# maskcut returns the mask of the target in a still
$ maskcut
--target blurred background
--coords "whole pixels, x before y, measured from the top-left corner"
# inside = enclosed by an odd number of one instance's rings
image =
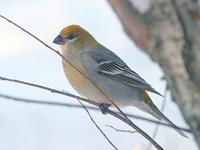
[[[135,71],[140,75],[158,91],[164,93],[166,86],[165,81],[161,80],[163,73],[157,64],[153,63],[147,55],[142,52],[132,43],[124,32],[122,27],[114,12],[106,1],[98,0],[86,0],[82,1],[76,0],[59,0],[27,1],[23,0],[13,1],[8,0],[6,1],[0,0],[0,13],[9,18],[37,36],[58,50],[61,48],[51,43],[63,27],[72,24],[79,24],[85,28],[101,43],[110,49],[118,55]],[[90,120],[84,109],[76,109],[20,103],[10,101],[0,98],[0,150],[62,150],[70,149],[79,150],[110,150],[112,148]],[[71,87],[64,75],[61,60],[57,55],[29,36],[4,20],[0,18],[0,76],[27,81],[66,91],[77,94]],[[128,150],[145,150],[148,146],[149,142],[137,133],[132,134],[117,132],[110,128],[105,126],[106,123],[120,129],[130,129],[127,125],[114,118],[109,115],[103,115],[99,112],[90,111],[94,119],[110,139],[119,149]],[[65,102],[78,104],[77,101],[71,98],[29,87],[6,82],[0,80],[0,93],[21,97],[47,101]],[[173,129],[160,126],[157,136],[155,140],[165,149],[180,149],[184,150],[188,149],[197,150],[197,148],[192,135],[188,133],[189,139],[185,139],[178,134]],[[178,108],[171,100],[170,93],[167,93],[166,106],[164,113],[167,116],[177,125],[183,127],[188,128],[181,115]],[[154,124],[132,118],[131,120],[151,136],[155,128]],[[135,108],[125,108],[124,111],[146,117],[153,118],[147,114],[143,113]],[[163,104],[163,98],[150,93],[158,108]]]

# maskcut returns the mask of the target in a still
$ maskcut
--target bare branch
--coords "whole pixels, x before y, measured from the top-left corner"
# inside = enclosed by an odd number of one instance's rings
[[[150,141],[151,141],[151,142],[156,148],[160,150],[165,150],[159,145],[147,134],[137,126],[135,124],[131,122],[129,122],[129,124],[127,125],[129,125],[133,128],[139,133],[143,136]],[[128,121],[125,119],[127,118],[125,118],[120,115],[118,115],[109,109],[107,109],[106,112],[107,113],[115,117],[124,122]]]
[[[154,40],[149,31],[147,26],[143,21],[141,17],[138,13],[137,11],[129,1],[125,0],[107,0],[112,7],[113,9],[119,17],[119,18],[123,25],[126,32],[131,38],[135,43],[137,46],[143,49],[149,49],[149,51],[154,44]]]
[[[198,4],[198,2],[193,1],[193,2],[185,0],[171,0],[171,2],[173,5],[177,15],[177,19],[179,20],[182,31],[183,32],[184,46],[182,51],[183,59],[185,66],[190,77],[199,88],[200,88],[200,67],[199,62],[200,64],[199,58],[200,60],[200,53],[199,55],[200,49],[200,38],[199,40],[200,29],[198,25],[196,23],[193,17],[194,14],[199,13],[200,7]]]
[[[79,100],[78,99],[79,102],[85,110],[88,115],[90,118],[90,119],[96,127],[106,139],[110,144],[111,146],[112,144],[112,146],[115,150],[119,150],[118,149],[110,140],[102,130],[97,124],[92,117],[90,113],[83,103]]]
[[[75,108],[81,108],[83,107],[77,104],[73,104],[57,102],[48,101],[40,100],[36,100],[24,98],[14,97],[16,96],[11,96],[0,93],[0,97],[3,98],[10,100],[14,100],[12,101],[27,103],[34,104],[54,106],[64,107]],[[174,128],[169,124],[154,120],[139,116],[128,113],[126,113],[127,116],[138,119],[144,121],[151,123],[153,123],[161,125],[166,127],[170,127]],[[100,109],[96,107],[90,106],[84,106],[88,109],[95,111],[99,111]],[[189,133],[190,133],[192,132],[188,129],[180,127],[177,128],[184,131],[185,131]],[[117,113],[116,111],[113,112]]]
[[[71,97],[77,99],[81,100],[90,104],[92,104],[96,106],[98,106],[100,105],[92,100],[87,99],[79,96],[74,95],[70,93],[58,90],[44,86],[33,83],[23,81],[14,79],[7,78],[0,76],[0,80],[12,82],[24,85],[26,85],[38,88],[49,91],[53,93],[55,93]]]

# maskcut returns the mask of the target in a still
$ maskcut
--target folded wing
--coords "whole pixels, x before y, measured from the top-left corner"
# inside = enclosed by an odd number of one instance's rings
[[[158,92],[149,84],[135,72],[131,70],[128,66],[116,63],[110,60],[102,60],[98,65],[98,74],[112,78],[113,80],[117,80],[118,82],[122,82],[124,84],[128,85],[145,90],[155,93],[162,96],[159,92]]]
[[[111,51],[107,49],[104,47],[100,47],[90,52],[89,56],[95,61],[97,68],[95,69],[98,75],[105,76],[122,83],[126,85],[129,85],[134,87],[137,88],[155,93],[161,96],[163,96],[158,92],[149,84],[135,72],[128,67],[118,56]]]

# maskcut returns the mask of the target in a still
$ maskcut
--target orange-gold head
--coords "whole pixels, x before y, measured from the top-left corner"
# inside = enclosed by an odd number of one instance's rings
[[[59,35],[54,39],[53,43],[60,45],[64,45],[79,44],[84,44],[82,45],[86,44],[91,43],[97,42],[96,41],[91,34],[80,26],[78,25],[71,25],[66,27],[61,30]]]

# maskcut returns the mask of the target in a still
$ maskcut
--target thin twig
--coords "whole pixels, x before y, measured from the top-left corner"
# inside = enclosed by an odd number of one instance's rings
[[[115,150],[119,150],[118,149],[110,140],[102,130],[97,124],[92,117],[90,113],[86,107],[85,108],[85,104],[84,106],[83,103],[79,100],[78,99],[79,102],[85,110],[90,118],[90,119],[96,127],[102,134],[110,144],[111,146],[112,144],[112,146]]]
[[[104,125],[108,127],[109,127],[115,130],[116,131],[120,132],[131,133],[132,134],[138,132],[136,131],[126,130],[118,129],[110,125],[106,124]]]
[[[131,127],[132,127],[139,133],[143,136],[145,137],[150,141],[153,139],[146,134],[146,133],[133,123],[131,122],[130,121]],[[124,122],[126,122],[126,118],[122,117],[122,116],[115,113],[109,109],[105,110],[107,111],[107,113],[115,117]],[[163,148],[158,145],[157,145],[156,141],[155,143],[153,141],[155,140],[151,141],[153,142],[152,144],[158,149],[161,150],[165,150]],[[148,139],[149,138],[151,139]]]
[[[32,104],[36,104],[50,106],[68,107],[71,108],[81,108],[83,107],[78,104],[71,104],[67,103],[57,102],[42,100],[29,99],[25,98],[21,98],[14,96],[12,96],[0,93],[0,97],[8,100],[12,100],[16,102],[28,103]],[[173,127],[169,124],[158,121],[147,118],[132,114],[128,113],[125,114],[128,116],[134,118],[151,123],[153,123],[168,127]],[[84,106],[88,109],[95,111],[99,111],[100,109],[98,107],[88,106]],[[189,133],[190,133],[192,132],[188,129],[182,127],[178,127],[178,129],[185,131]],[[117,113],[116,111],[113,112]]]
[[[162,150],[163,148],[147,134],[132,122],[124,113],[116,104],[113,100],[112,98],[107,95],[93,82],[83,73],[78,69],[69,61],[56,50],[51,47],[40,39],[31,33],[20,26],[9,19],[1,15],[0,16],[0,17],[4,19],[10,23],[17,27],[31,36],[38,41],[51,50],[57,54],[70,65],[78,72],[91,82],[99,91],[101,93],[110,101],[112,105],[116,107],[118,111],[122,114],[124,118],[123,121],[124,122],[129,125],[136,130],[148,140],[159,150]]]

